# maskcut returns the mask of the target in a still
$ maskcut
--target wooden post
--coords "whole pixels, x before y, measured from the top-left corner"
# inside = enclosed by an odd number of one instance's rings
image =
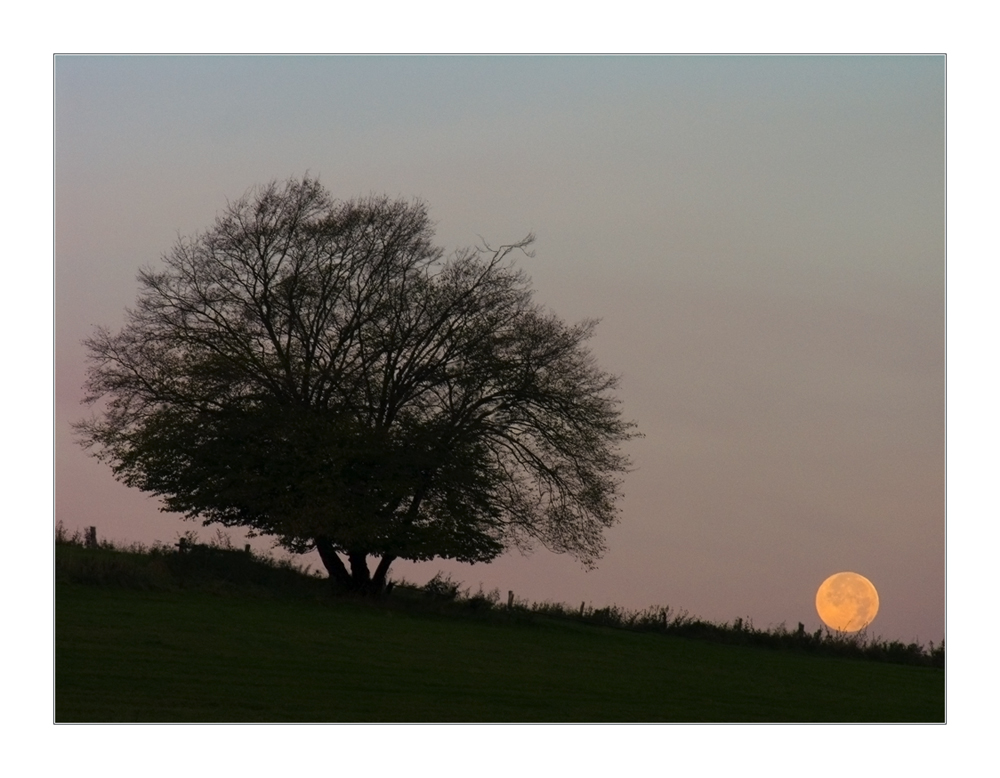
[[[250,554],[251,552],[251,546],[250,544],[246,544],[244,550],[246,554]]]
[[[97,540],[96,527],[92,526],[87,528],[85,535],[85,546],[89,548],[97,548]]]
[[[580,615],[582,617],[584,616],[585,602],[581,602]]]
[[[508,590],[508,601],[507,605],[508,609],[512,609],[514,602],[514,594],[512,590]]]

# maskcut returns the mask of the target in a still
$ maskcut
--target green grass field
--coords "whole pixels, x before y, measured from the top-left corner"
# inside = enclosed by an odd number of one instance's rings
[[[792,651],[719,644],[701,640],[593,626],[537,616],[477,618],[390,607],[380,603],[225,586],[170,589],[76,582],[60,572],[56,559],[56,722],[940,722],[944,721],[944,671],[937,668],[813,656]],[[84,559],[84,549],[70,548],[73,555]]]

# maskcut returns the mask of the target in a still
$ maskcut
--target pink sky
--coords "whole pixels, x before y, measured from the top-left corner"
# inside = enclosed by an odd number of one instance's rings
[[[158,512],[156,500],[124,488],[73,443],[69,423],[88,413],[79,403],[85,366],[82,341],[96,324],[117,327],[136,294],[137,268],[156,262],[178,237],[209,226],[220,209],[255,183],[312,172],[339,198],[375,192],[426,199],[445,249],[537,234],[536,258],[522,260],[542,302],[570,321],[600,317],[592,349],[603,367],[622,376],[623,411],[647,436],[628,448],[638,469],[625,481],[621,523],[607,534],[609,552],[594,572],[544,550],[474,566],[443,562],[394,565],[393,574],[421,584],[441,569],[470,586],[513,591],[521,598],[637,608],[666,604],[718,622],[750,617],[757,626],[820,626],[813,604],[816,588],[831,573],[853,569],[878,587],[882,608],[871,629],[889,639],[938,641],[945,635],[944,62],[942,57],[417,59],[349,58],[61,58],[56,59],[56,476],[55,517],[71,528],[96,525],[102,538],[173,542],[182,531],[215,532]]]

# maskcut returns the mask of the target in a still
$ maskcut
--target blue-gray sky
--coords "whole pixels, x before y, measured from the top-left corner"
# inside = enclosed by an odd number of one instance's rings
[[[108,470],[74,446],[68,424],[88,412],[79,403],[84,372],[82,340],[94,325],[118,326],[136,294],[135,272],[168,250],[177,237],[208,227],[219,210],[255,183],[312,173],[338,198],[378,192],[426,200],[445,249],[537,234],[536,257],[519,263],[533,278],[538,300],[569,320],[601,318],[592,348],[603,367],[622,376],[623,410],[647,436],[628,447],[637,468],[625,481],[621,523],[607,534],[609,551],[595,572],[543,550],[482,565],[396,563],[394,574],[421,583],[441,568],[473,587],[512,589],[523,598],[632,607],[665,604],[717,621],[749,616],[757,625],[819,626],[812,599],[821,580],[842,569],[863,573],[879,588],[882,608],[871,630],[890,639],[939,641],[944,634],[944,59],[940,57],[251,58],[59,57],[56,61],[56,519],[120,540],[169,541],[194,525],[158,512],[156,501],[114,483]]]

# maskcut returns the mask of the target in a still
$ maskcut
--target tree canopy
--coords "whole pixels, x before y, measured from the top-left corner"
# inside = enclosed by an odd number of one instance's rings
[[[317,548],[333,580],[355,588],[381,588],[392,560],[442,557],[468,561],[490,561],[509,548],[542,545],[592,564],[604,550],[603,530],[616,522],[621,479],[630,464],[620,445],[638,433],[620,414],[616,378],[599,369],[586,346],[596,322],[568,325],[533,301],[529,279],[513,265],[514,252],[528,249],[533,236],[511,245],[460,250],[448,257],[436,245],[425,205],[381,197],[336,202],[317,181],[307,178],[258,187],[227,207],[209,230],[176,243],[159,268],[141,270],[139,298],[119,333],[99,328],[85,344],[90,358],[85,397],[97,413],[76,425],[80,443],[109,465],[120,482],[163,497],[163,510],[271,536],[295,552]],[[380,559],[372,575],[367,557]]]

